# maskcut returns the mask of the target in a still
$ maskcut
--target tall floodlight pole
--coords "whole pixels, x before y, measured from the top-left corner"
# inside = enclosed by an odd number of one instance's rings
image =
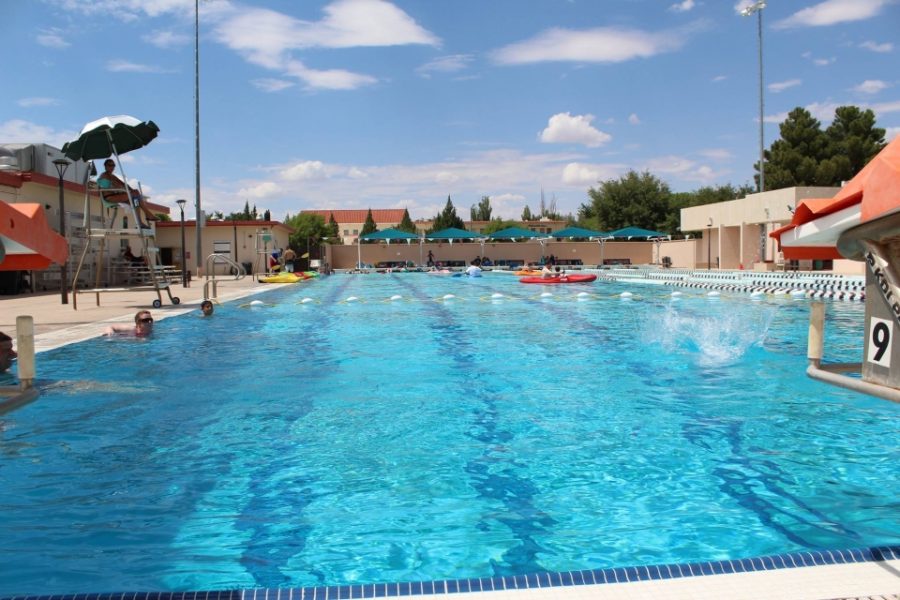
[[[67,169],[71,163],[67,159],[59,158],[52,161],[58,173],[59,203],[59,234],[64,237],[68,247],[68,237],[66,232],[65,221],[64,186],[64,176]],[[60,266],[61,300],[61,304],[68,304],[68,268],[67,270],[68,257]]]
[[[196,238],[196,255],[197,277],[201,275],[202,262],[201,219],[202,212],[201,205],[200,168],[200,124],[199,115],[200,111],[199,96],[199,0],[195,0],[195,107],[195,192],[196,224],[195,228]]]
[[[765,189],[764,182],[764,88],[763,65],[762,11],[766,6],[766,0],[757,0],[757,1],[741,10],[740,14],[746,17],[751,16],[755,13],[758,17],[759,88],[759,183],[758,190],[761,194]]]

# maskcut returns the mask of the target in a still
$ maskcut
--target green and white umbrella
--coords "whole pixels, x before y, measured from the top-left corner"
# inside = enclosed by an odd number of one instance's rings
[[[159,134],[159,127],[152,121],[141,121],[137,118],[126,115],[120,115],[100,118],[85,125],[77,139],[64,144],[62,151],[67,158],[76,161],[87,161],[120,155],[148,145]]]

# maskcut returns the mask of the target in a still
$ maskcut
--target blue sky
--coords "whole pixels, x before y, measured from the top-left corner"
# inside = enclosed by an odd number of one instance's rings
[[[758,150],[759,99],[757,17],[738,14],[748,0],[331,0],[200,0],[202,206],[206,210],[236,211],[247,201],[277,218],[311,208],[408,208],[413,218],[428,218],[440,211],[449,194],[463,219],[483,195],[491,196],[495,216],[517,218],[526,204],[536,211],[542,192],[562,213],[577,212],[591,186],[633,170],[648,170],[681,192],[707,185],[751,183]],[[125,155],[128,177],[139,181],[156,202],[174,207],[175,198],[194,199],[194,0],[3,0],[0,28],[5,45],[0,102],[0,143],[43,142],[58,146],[76,137],[84,124],[105,115],[127,114],[159,124],[161,135],[146,148]],[[897,0],[771,0],[763,12],[766,148],[778,137],[778,124],[793,107],[804,106],[827,127],[837,106],[850,104],[873,109],[889,140],[900,132],[900,8]]]

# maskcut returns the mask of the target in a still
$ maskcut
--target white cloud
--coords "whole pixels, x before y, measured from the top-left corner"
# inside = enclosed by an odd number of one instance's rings
[[[320,161],[305,161],[296,164],[281,171],[281,176],[288,181],[299,181],[324,179],[328,177],[325,169],[325,165]]]
[[[558,28],[549,29],[530,39],[503,47],[493,52],[492,57],[497,63],[511,65],[556,61],[597,62],[617,63],[639,58],[645,58],[679,49],[684,43],[686,35],[669,32],[654,33],[637,30],[606,27],[586,30],[573,30]]]
[[[51,48],[62,49],[69,47],[71,44],[65,40],[62,36],[61,30],[52,27],[51,29],[43,30],[36,35],[36,40],[40,45]]]
[[[277,183],[268,181],[256,183],[248,187],[241,188],[238,192],[239,196],[247,198],[247,197],[257,199],[271,198],[281,193],[282,189]]]
[[[900,101],[895,101],[886,103],[874,104],[869,107],[879,116],[890,113],[900,112]]]
[[[392,4],[383,0],[338,0],[324,8],[325,15],[322,20],[314,22],[297,19],[273,10],[258,8],[242,9],[228,16],[216,27],[215,34],[218,40],[253,64],[298,78],[306,83],[309,88],[347,90],[377,82],[374,77],[338,69],[321,70],[308,67],[302,62],[293,58],[292,52],[312,48],[338,48],[392,46],[419,44],[438,46],[440,39],[421,27],[407,14]]]
[[[724,81],[728,78],[724,75],[717,75],[719,76],[715,76],[712,80],[712,82],[716,83]]]
[[[169,48],[184,45],[189,43],[193,40],[192,36],[181,34],[166,30],[157,30],[142,36],[142,40],[155,46],[161,48]]]
[[[669,10],[675,12],[687,12],[691,10],[696,6],[694,0],[683,0],[682,2],[669,6]]]
[[[858,93],[871,95],[876,94],[891,86],[887,83],[880,80],[866,80],[850,89],[853,91]]]
[[[896,127],[888,127],[884,129],[886,129],[885,140],[888,142],[892,141],[896,137],[900,136],[900,126]]]
[[[80,133],[74,131],[58,130],[45,126],[18,119],[15,119],[0,123],[0,139],[5,143],[43,143],[59,148],[67,142],[76,139]]]
[[[813,6],[805,8],[789,16],[774,23],[773,28],[778,29],[805,27],[829,26],[849,22],[865,20],[876,16],[893,0],[826,0]]]
[[[612,139],[610,135],[591,126],[591,122],[596,118],[592,114],[572,116],[569,112],[556,114],[550,117],[548,125],[540,134],[540,141],[544,143],[572,143],[584,145],[588,147],[598,147],[608,142]]]
[[[628,118],[628,122],[633,125],[637,125],[641,123],[641,122],[638,116],[634,113],[631,113]]]
[[[836,58],[832,57],[833,58],[825,58],[813,59],[813,63],[817,66],[827,66],[835,62],[836,62]]]
[[[56,98],[44,97],[32,97],[28,98],[23,98],[18,100],[17,104],[22,107],[27,108],[39,106],[50,106],[59,105],[60,101]]]
[[[873,41],[867,41],[860,44],[860,47],[866,49],[879,53],[890,53],[893,49],[893,43],[889,42],[881,43],[877,43]]]
[[[266,92],[278,92],[293,86],[294,82],[271,78],[262,78],[251,81],[252,84],[259,89]]]
[[[779,93],[787,89],[801,85],[802,81],[799,79],[793,79],[784,81],[771,83],[766,88],[773,93]]]
[[[614,177],[605,166],[573,162],[566,165],[563,170],[562,177],[562,181],[568,185],[589,186],[595,185],[600,181]]]
[[[711,183],[715,181],[725,173],[723,172],[717,172],[707,165],[699,164],[692,160],[685,157],[671,155],[653,158],[646,162],[644,168],[654,174],[658,173],[676,176],[683,180],[696,182],[704,184]]]
[[[121,59],[107,60],[106,69],[111,72],[149,73],[164,73],[171,72],[158,66],[135,63]]]
[[[473,61],[473,56],[465,54],[458,54],[447,56],[439,57],[417,68],[416,72],[422,76],[427,78],[431,76],[431,73],[437,72],[444,73],[451,73],[460,71],[468,67],[469,63]]]

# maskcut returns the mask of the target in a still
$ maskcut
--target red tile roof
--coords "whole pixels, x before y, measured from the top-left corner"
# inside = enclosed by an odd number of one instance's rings
[[[320,215],[325,219],[326,223],[330,220],[330,216],[333,215],[336,222],[341,223],[365,223],[368,212],[367,210],[303,210],[300,214],[315,214]],[[371,209],[372,217],[376,223],[398,223],[402,220],[405,209]]]

